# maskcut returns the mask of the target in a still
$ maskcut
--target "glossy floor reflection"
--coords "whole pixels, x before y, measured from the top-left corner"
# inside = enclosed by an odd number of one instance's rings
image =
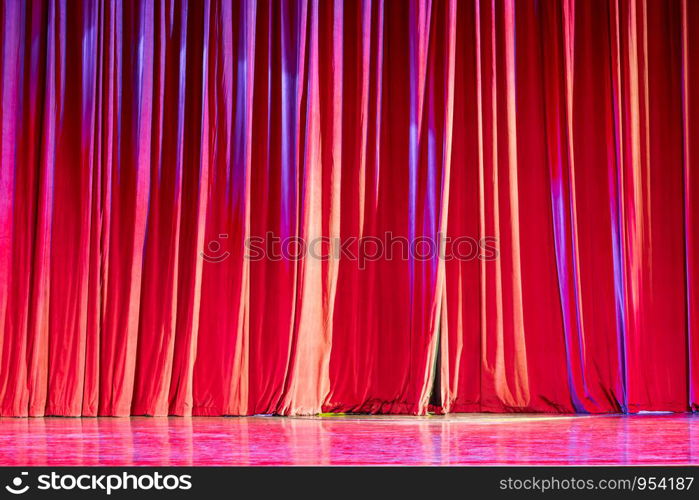
[[[688,414],[613,416],[557,416],[468,414],[455,416],[397,417],[342,416],[303,418],[262,417],[224,418],[205,417],[189,418],[0,418],[0,465],[341,465],[386,464],[424,465],[457,464],[699,464],[699,416]]]

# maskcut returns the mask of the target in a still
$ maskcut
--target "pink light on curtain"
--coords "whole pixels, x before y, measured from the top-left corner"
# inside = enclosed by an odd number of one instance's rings
[[[324,0],[106,0],[0,0],[0,415],[184,415],[311,414],[326,411],[393,413],[487,411],[600,412],[695,409],[699,396],[697,190],[699,5],[689,0]]]

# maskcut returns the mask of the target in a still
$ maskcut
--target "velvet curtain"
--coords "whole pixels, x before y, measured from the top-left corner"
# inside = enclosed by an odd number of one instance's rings
[[[699,0],[0,0],[0,416],[312,414],[325,411],[417,414],[473,411],[604,412],[695,409],[699,397]],[[347,242],[364,258],[269,255],[269,240]],[[409,242],[437,242],[438,255],[381,255],[373,247],[385,234]],[[446,258],[444,238],[488,241],[492,251],[469,258]],[[264,251],[251,253],[251,241],[264,241]]]

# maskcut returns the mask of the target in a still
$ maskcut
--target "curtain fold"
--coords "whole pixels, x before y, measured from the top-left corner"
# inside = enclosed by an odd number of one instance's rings
[[[699,89],[699,3],[692,0],[0,0],[0,416],[248,415],[252,414],[514,412],[588,413],[695,410],[699,402]]]

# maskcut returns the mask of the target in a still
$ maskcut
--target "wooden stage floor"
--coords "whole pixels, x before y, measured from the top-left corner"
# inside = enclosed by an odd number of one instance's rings
[[[699,464],[699,414],[656,414],[584,416],[460,414],[445,416],[411,417],[405,416],[249,417],[148,418],[0,418],[0,465],[20,466],[29,465],[146,465],[151,466],[188,465],[514,465],[628,464],[633,465],[673,464]]]

